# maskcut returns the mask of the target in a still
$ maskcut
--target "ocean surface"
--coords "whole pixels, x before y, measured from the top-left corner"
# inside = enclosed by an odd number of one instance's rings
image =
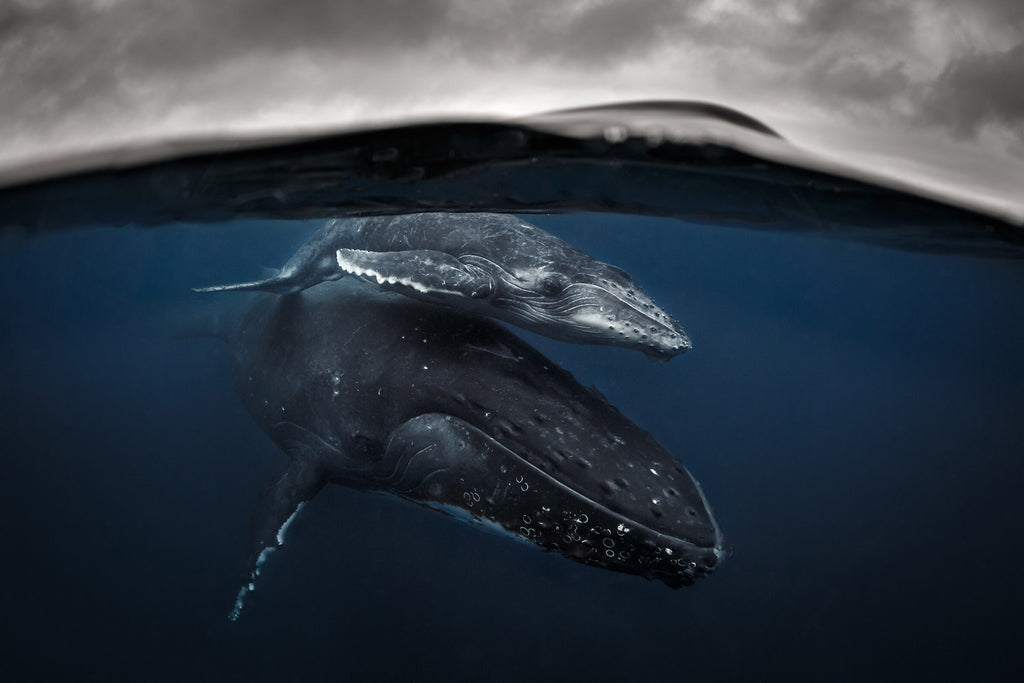
[[[237,622],[230,622],[255,497],[286,459],[246,412],[234,388],[227,346],[216,338],[192,336],[196,311],[235,294],[197,294],[190,288],[262,277],[264,267],[279,267],[323,222],[204,216],[187,224],[162,213],[140,226],[69,220],[55,228],[5,233],[0,245],[0,432],[3,436],[2,511],[5,680],[62,681],[724,681],[1007,680],[1024,673],[1020,652],[1024,518],[1024,273],[1019,246],[972,249],[961,233],[941,249],[888,249],[885,213],[872,225],[872,243],[836,238],[825,230],[757,230],[714,216],[654,217],[611,212],[545,213],[534,204],[527,220],[627,272],[690,333],[694,349],[664,364],[623,349],[571,345],[514,330],[656,437],[699,481],[734,552],[712,575],[682,589],[583,565],[389,496],[329,486],[301,510]],[[90,206],[88,193],[79,195],[68,215]],[[907,223],[892,222],[904,248]],[[0,213],[32,209],[9,201]]]

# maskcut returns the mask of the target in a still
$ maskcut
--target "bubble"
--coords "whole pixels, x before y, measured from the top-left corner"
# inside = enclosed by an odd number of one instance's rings
[[[522,519],[525,524],[529,524],[531,523],[531,519],[529,515],[528,515],[523,514]]]
[[[589,517],[584,513],[577,516],[579,517],[574,520],[578,524],[585,524],[589,521]]]
[[[606,549],[605,553],[607,557],[612,558],[615,556],[615,552],[610,549]]]
[[[668,555],[672,555],[675,553],[674,552],[671,548],[667,547],[664,550],[664,552]]]
[[[610,538],[604,538],[603,541],[603,545],[607,548],[613,548],[615,544],[613,540]]]

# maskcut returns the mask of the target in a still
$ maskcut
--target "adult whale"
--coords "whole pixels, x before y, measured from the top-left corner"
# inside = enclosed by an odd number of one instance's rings
[[[648,297],[625,271],[596,259],[529,223],[509,214],[467,213],[430,213],[334,220],[324,225],[274,276],[264,280],[201,288],[196,291],[261,290],[282,294],[298,292],[319,283],[353,275],[416,299],[446,305],[468,313],[496,318],[548,337],[569,342],[620,346],[639,350],[651,357],[666,360],[691,348],[691,343],[682,327]]]
[[[676,458],[606,401],[503,327],[493,322],[362,286],[349,280],[324,285],[287,298],[259,295],[227,333],[239,388],[248,411],[288,457],[288,464],[262,491],[253,516],[245,577],[231,618],[237,618],[269,552],[282,546],[285,528],[300,506],[329,482],[365,490],[380,490],[491,525],[580,562],[662,581],[676,588],[712,571],[726,553],[722,536],[699,485]]]

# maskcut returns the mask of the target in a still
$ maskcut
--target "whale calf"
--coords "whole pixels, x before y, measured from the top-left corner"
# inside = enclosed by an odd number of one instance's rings
[[[535,226],[512,215],[484,213],[429,213],[332,220],[325,224],[273,277],[258,281],[200,288],[196,291],[262,290],[281,294],[294,293],[324,282],[352,275],[413,298],[504,321],[545,336],[568,342],[619,346],[638,350],[653,358],[666,360],[691,348],[691,342],[682,327],[646,295],[626,271],[597,260]]]
[[[700,486],[679,461],[593,389],[584,388],[567,372],[495,322],[342,280],[286,297],[259,295],[227,333],[238,387],[247,410],[288,457],[287,464],[263,490],[253,514],[245,573],[231,619],[237,619],[269,553],[284,544],[284,530],[299,508],[328,483],[384,492],[499,528],[545,549],[587,564],[655,579],[677,588],[713,571],[726,553],[724,540]]]

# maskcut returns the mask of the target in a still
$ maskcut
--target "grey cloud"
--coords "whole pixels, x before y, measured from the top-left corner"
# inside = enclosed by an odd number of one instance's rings
[[[346,85],[331,81],[330,74],[362,71],[369,78],[348,84],[353,93],[375,91],[370,79],[380,56],[420,50],[447,30],[451,3],[446,0],[378,0],[374,2],[295,0],[284,3],[261,0],[227,0],[216,2],[164,2],[63,0],[11,0],[0,9],[0,131],[23,136],[42,129],[58,136],[90,125],[97,129],[127,120],[157,124],[173,110],[189,107],[208,110],[211,117],[242,118],[259,106],[303,95],[318,98],[315,88]],[[309,82],[296,82],[286,64],[295,54],[314,66],[306,70]]]
[[[912,30],[915,22],[914,4],[908,2],[892,0],[861,0],[857,2],[850,2],[846,0],[820,0],[804,3],[805,14],[801,26],[801,30],[824,36],[833,36],[853,33],[878,44],[888,44],[905,39],[908,31]]]
[[[962,135],[973,136],[984,126],[993,124],[1008,127],[1024,142],[1024,40],[1006,51],[967,55],[950,63],[934,83],[928,86],[922,93],[920,115],[922,120],[948,125]]]
[[[1017,0],[930,2],[926,0],[785,0],[773,3],[652,0],[521,0],[510,2],[467,0],[238,0],[158,2],[141,0],[7,0],[0,5],[0,136],[32,146],[91,133],[99,137],[156,129],[176,113],[189,112],[192,120],[242,122],[258,111],[291,106],[327,110],[338,98],[364,103],[369,109],[400,108],[417,97],[441,99],[499,84],[506,93],[535,86],[529,80],[540,73],[554,84],[603,86],[612,100],[636,92],[688,99],[696,91],[732,106],[784,102],[867,124],[880,120],[926,121],[963,136],[992,125],[1019,129],[1022,96],[1006,84],[1022,82],[1023,48],[969,51],[955,45],[957,32],[967,25],[977,35],[994,35],[1024,24],[1024,5]],[[615,79],[619,71],[644,80],[642,84]],[[570,104],[553,90],[556,107]]]
[[[547,64],[586,70],[603,69],[629,59],[643,59],[668,42],[682,38],[697,25],[693,18],[704,2],[678,2],[662,0],[597,0],[590,2],[551,2],[547,0],[522,0],[512,3],[492,3],[463,0],[453,3],[453,31],[448,40],[459,48],[463,59],[474,60],[490,65],[518,61]]]

